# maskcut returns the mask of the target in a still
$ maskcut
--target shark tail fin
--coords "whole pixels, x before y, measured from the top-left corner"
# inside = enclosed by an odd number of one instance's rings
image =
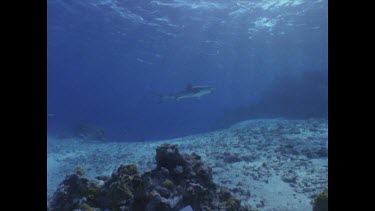
[[[151,92],[152,94],[161,98],[165,97],[163,96],[165,95],[159,94],[161,93]]]
[[[159,104],[163,102],[162,100],[166,97],[165,96],[159,93],[153,92],[151,92],[153,95],[159,97],[159,101],[158,102]]]
[[[152,94],[158,97],[159,97],[159,103],[164,102],[162,101],[165,97],[165,96],[159,93],[155,92],[151,92]]]
[[[159,102],[160,104],[163,100],[174,99],[172,100],[177,100],[179,99],[175,96],[171,95],[164,95],[159,93],[153,92],[152,93],[152,94],[158,97],[159,97]]]

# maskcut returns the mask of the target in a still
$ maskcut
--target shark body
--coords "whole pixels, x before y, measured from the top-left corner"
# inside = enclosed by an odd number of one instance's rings
[[[178,92],[174,94],[168,95],[164,95],[155,93],[155,95],[159,96],[162,99],[171,99],[178,100],[186,98],[199,98],[202,96],[207,95],[213,92],[213,88],[209,86],[193,86],[190,84],[189,83],[185,89],[185,90]]]

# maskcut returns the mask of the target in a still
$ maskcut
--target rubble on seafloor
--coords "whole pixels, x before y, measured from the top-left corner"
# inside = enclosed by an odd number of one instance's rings
[[[195,153],[190,154],[180,154],[177,145],[164,144],[156,148],[156,168],[145,172],[141,175],[138,170],[136,164],[122,165],[113,172],[111,176],[98,176],[94,179],[85,178],[82,171],[76,172],[66,176],[65,180],[61,182],[57,190],[54,194],[48,201],[47,207],[49,211],[80,211],[138,210],[147,210],[170,211],[191,210],[198,211],[203,210],[207,211],[211,210],[250,211],[255,210],[250,207],[243,206],[239,199],[235,198],[230,191],[217,185],[213,181],[211,168],[202,161],[200,156]]]

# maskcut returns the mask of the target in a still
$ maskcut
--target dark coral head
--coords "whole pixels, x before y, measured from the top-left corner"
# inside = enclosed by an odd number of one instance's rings
[[[177,166],[180,165],[180,166],[184,164],[184,160],[177,147],[177,145],[165,144],[164,144],[156,148],[156,154],[157,168],[159,169],[162,167],[164,167],[171,171]]]
[[[135,164],[131,164],[129,165],[120,165],[120,166],[117,170],[117,175],[132,175],[139,174],[137,167]]]

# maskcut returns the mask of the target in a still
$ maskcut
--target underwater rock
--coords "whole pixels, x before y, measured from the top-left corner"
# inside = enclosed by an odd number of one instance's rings
[[[52,211],[69,210],[73,210],[81,207],[83,205],[88,203],[86,202],[92,203],[95,196],[99,191],[102,185],[100,182],[94,179],[90,180],[86,178],[83,178],[79,175],[75,174],[71,174],[66,177],[64,181],[60,184],[57,190],[52,197],[48,202],[49,205],[48,210]]]
[[[219,187],[213,181],[211,168],[202,161],[200,156],[194,153],[190,154],[180,154],[177,145],[164,144],[156,148],[156,156],[157,166],[156,168],[141,175],[134,164],[126,165],[121,165],[117,170],[112,173],[111,177],[100,176],[95,179],[88,179],[83,177],[83,175],[72,174],[66,177],[49,201],[47,207],[49,211],[78,210],[129,210],[150,211],[154,210],[163,211],[179,211],[183,209],[198,211],[208,210],[222,210],[251,211],[252,209],[248,207],[242,206],[240,200],[236,198],[227,190]]]
[[[296,146],[292,143],[286,143],[288,144],[283,144],[278,147],[276,151],[280,153],[282,155],[299,155],[300,153],[296,148]]]
[[[179,211],[193,211],[193,210],[190,205],[186,207],[185,207]]]
[[[156,151],[156,155],[157,169],[159,169],[163,167],[169,170],[173,171],[173,167],[174,168],[178,165],[182,166],[184,164],[184,160],[178,149],[176,145],[165,144],[158,147],[157,147]]]
[[[287,173],[282,176],[282,180],[287,183],[295,183],[297,178],[297,175],[296,175],[292,173],[289,172]]]
[[[312,147],[302,150],[302,153],[305,154],[306,157],[310,159],[321,158],[327,158],[328,156],[328,149],[325,147]]]
[[[113,207],[124,206],[129,207],[133,202],[134,198],[134,194],[140,190],[142,182],[141,176],[137,169],[136,165],[132,164],[128,165],[120,165],[117,171],[113,172],[111,178],[105,182],[104,188],[101,190],[101,194],[98,198],[97,203],[103,205],[100,207]]]
[[[79,166],[77,166],[75,170],[75,174],[80,175],[78,176],[83,176],[86,172],[86,171],[83,167]]]
[[[104,130],[98,127],[92,125],[86,124],[80,124],[74,129],[73,136],[84,140],[90,140],[105,141],[105,134]]]
[[[228,156],[224,158],[224,162],[229,163],[233,163],[239,162],[243,161],[239,158],[235,156],[231,155],[229,156]]]
[[[243,155],[245,156],[241,156],[240,159],[245,161],[248,162],[252,162],[256,160],[258,158],[256,156],[252,155]]]
[[[326,189],[316,197],[312,203],[313,205],[313,211],[328,211],[328,189]]]
[[[97,176],[96,179],[99,180],[106,181],[110,179],[110,176],[104,175],[100,175],[102,176]]]

